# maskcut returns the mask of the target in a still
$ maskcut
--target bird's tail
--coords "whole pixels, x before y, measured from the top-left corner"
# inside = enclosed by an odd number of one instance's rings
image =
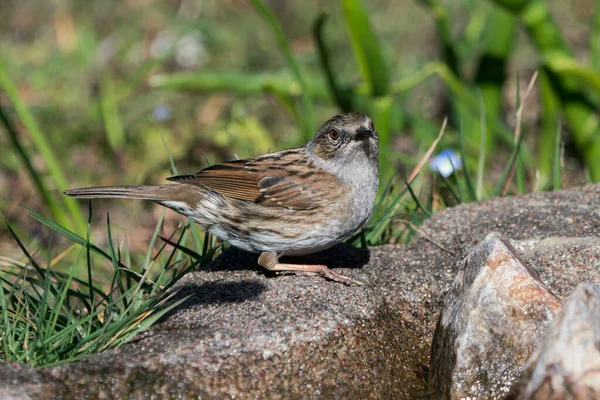
[[[156,186],[146,185],[140,185],[136,186],[103,186],[72,189],[63,192],[70,197],[81,198],[120,198],[141,199],[155,201],[159,202],[164,201],[176,201],[181,200],[182,194],[180,185],[160,185]]]

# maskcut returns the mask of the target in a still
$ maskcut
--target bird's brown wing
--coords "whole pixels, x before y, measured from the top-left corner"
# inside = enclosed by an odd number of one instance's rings
[[[193,175],[176,176],[167,179],[181,183],[202,186],[227,197],[254,202],[266,206],[278,206],[293,209],[310,209],[318,206],[335,194],[333,188],[338,187],[335,176],[318,169],[303,153],[301,149],[291,149],[253,159],[235,160],[211,166]]]
[[[180,183],[201,186],[205,187],[224,196],[243,200],[254,201],[261,195],[258,188],[258,184],[263,177],[261,173],[249,170],[246,166],[250,160],[236,160],[211,166],[193,175],[185,175],[170,177],[168,180]]]

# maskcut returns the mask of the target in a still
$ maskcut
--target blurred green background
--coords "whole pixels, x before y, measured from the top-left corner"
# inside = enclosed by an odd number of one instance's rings
[[[6,0],[0,3],[0,104],[3,119],[0,128],[0,210],[9,221],[19,221],[20,229],[36,236],[36,225],[23,219],[23,204],[81,232],[84,227],[83,205],[64,198],[60,192],[66,188],[92,185],[158,183],[171,174],[167,146],[180,173],[194,173],[208,164],[230,158],[254,156],[272,150],[304,144],[323,121],[344,109],[370,113],[381,136],[383,184],[397,171],[395,185],[400,186],[437,135],[444,117],[449,117],[449,126],[439,147],[458,150],[461,137],[467,166],[479,182],[474,198],[490,197],[513,152],[516,108],[534,71],[539,71],[533,94],[524,108],[522,138],[516,177],[508,192],[540,190],[600,180],[600,144],[598,122],[599,56],[598,3],[591,0],[399,1],[290,1],[194,0],[160,1]],[[100,202],[99,219],[107,209],[116,214],[115,223],[152,232],[159,208],[137,202]]]

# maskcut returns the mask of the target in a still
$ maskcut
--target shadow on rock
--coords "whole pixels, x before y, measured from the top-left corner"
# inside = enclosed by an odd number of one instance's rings
[[[179,312],[185,309],[214,304],[237,303],[241,303],[258,298],[261,293],[267,289],[265,284],[256,280],[247,280],[249,281],[213,282],[198,284],[191,282],[185,284],[180,287],[175,297],[175,300],[186,296],[190,296],[186,301],[167,313],[159,319],[159,323],[168,320],[170,316]]]
[[[265,278],[241,280],[228,272],[253,270],[270,277],[277,275],[258,265],[258,255],[233,248],[229,248],[203,270],[202,278],[209,281],[200,282],[192,280],[180,285],[174,300],[187,296],[191,296],[186,301],[163,316],[159,321],[164,322],[172,315],[185,309],[208,305],[230,303],[240,303],[258,298],[267,288],[267,284],[260,280]],[[282,262],[313,264],[323,264],[331,268],[361,268],[370,261],[370,251],[366,249],[358,249],[345,244],[341,244],[322,252],[300,257],[282,257]]]
[[[370,258],[370,252],[368,248],[355,248],[346,244],[340,244],[330,249],[325,250],[321,252],[299,257],[282,257],[280,261],[285,262],[296,263],[315,264],[323,264],[331,268],[361,268],[369,262]]]
[[[219,282],[204,283],[199,285],[192,283],[188,283],[182,286],[178,295],[180,297],[191,295],[190,299],[184,303],[188,306],[216,304],[229,303],[239,303],[256,298],[266,289],[266,285],[259,281],[255,280],[247,281]]]
[[[331,268],[361,268],[369,262],[370,258],[370,251],[366,248],[355,248],[346,244],[339,244],[330,249],[320,252],[304,256],[285,256],[280,259],[280,262],[300,264],[323,264]],[[212,263],[206,267],[205,271],[228,271],[255,270],[271,275],[267,270],[258,265],[258,254],[249,253],[235,248],[229,248]]]

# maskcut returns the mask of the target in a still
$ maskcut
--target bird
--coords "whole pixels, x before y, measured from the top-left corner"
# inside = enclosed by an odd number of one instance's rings
[[[77,198],[125,198],[150,200],[186,216],[212,234],[243,250],[259,254],[258,264],[270,271],[304,272],[318,275],[335,282],[361,285],[360,281],[340,274],[323,265],[282,263],[278,260],[283,256],[300,256],[318,252],[334,246],[350,236],[364,225],[372,213],[379,184],[379,137],[371,119],[363,113],[351,112],[336,115],[325,122],[305,146],[278,151],[252,158],[232,160],[210,166],[195,174],[174,176],[166,179],[174,183],[160,185],[106,186],[80,188],[63,191],[66,195]]]

